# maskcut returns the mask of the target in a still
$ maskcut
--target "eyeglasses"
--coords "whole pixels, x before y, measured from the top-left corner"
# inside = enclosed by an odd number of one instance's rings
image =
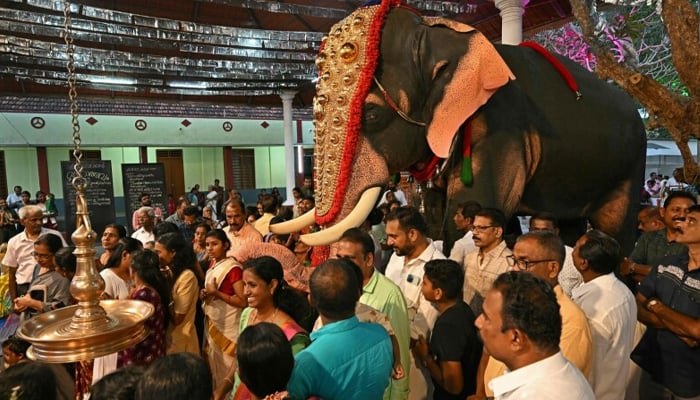
[[[533,267],[538,263],[556,261],[552,259],[547,259],[532,261],[521,259],[516,259],[514,255],[510,255],[506,257],[508,265],[511,267],[516,266],[520,269],[526,271]]]
[[[34,258],[39,259],[49,259],[54,256],[52,255],[54,254],[44,254],[33,252],[32,255]]]
[[[490,228],[494,228],[497,226],[479,226],[475,225],[473,226],[472,227],[472,231],[475,232],[482,232]]]

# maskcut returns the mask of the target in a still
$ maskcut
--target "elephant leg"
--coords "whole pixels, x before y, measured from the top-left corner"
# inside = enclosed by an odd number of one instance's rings
[[[593,227],[609,234],[617,239],[621,247],[622,255],[625,256],[629,255],[634,246],[635,238],[636,220],[639,207],[639,203],[638,198],[635,198],[636,192],[631,188],[635,187],[630,180],[626,180],[616,187],[615,189],[599,207],[590,213],[589,219]]]

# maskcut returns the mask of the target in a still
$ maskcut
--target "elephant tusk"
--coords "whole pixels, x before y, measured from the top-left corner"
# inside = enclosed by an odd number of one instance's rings
[[[346,230],[352,228],[360,226],[366,219],[372,210],[381,191],[381,187],[373,187],[364,191],[355,207],[345,218],[335,225],[321,231],[300,236],[301,241],[310,246],[323,246],[334,242],[338,240]]]
[[[269,230],[276,234],[288,234],[296,232],[315,223],[315,207],[302,215],[294,219],[287,221],[270,225]]]

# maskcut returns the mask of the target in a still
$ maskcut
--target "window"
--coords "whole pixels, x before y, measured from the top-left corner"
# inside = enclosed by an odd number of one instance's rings
[[[254,149],[234,149],[232,151],[232,167],[234,187],[237,189],[255,189],[255,164]]]

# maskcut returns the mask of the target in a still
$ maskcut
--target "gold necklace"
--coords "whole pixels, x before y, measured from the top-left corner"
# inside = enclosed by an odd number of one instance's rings
[[[259,316],[260,316],[257,310],[256,308],[256,313],[255,318],[253,322],[256,324],[260,322],[272,322],[275,320],[277,313],[279,309],[276,307],[275,306],[275,310],[272,315],[271,318],[267,319],[259,320]]]

